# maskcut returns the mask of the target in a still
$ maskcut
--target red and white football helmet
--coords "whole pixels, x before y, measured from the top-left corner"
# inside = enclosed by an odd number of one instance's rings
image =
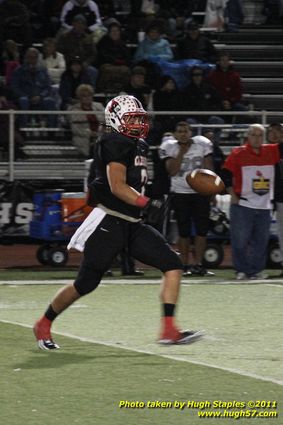
[[[136,138],[144,138],[147,136],[149,129],[149,120],[147,112],[144,109],[140,101],[133,96],[129,95],[121,95],[114,98],[107,103],[105,110],[105,121],[106,125],[112,128],[116,131],[126,136]]]

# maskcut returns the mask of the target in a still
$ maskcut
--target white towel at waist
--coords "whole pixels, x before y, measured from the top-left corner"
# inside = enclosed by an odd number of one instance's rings
[[[68,250],[72,248],[76,249],[81,252],[83,252],[85,244],[87,240],[101,222],[107,213],[100,208],[96,206],[91,212],[88,216],[75,232],[70,241],[67,247]]]

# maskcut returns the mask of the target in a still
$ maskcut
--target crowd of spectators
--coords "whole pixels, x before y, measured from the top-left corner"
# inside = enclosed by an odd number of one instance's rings
[[[81,84],[91,86],[94,93],[104,93],[106,101],[110,94],[127,93],[139,98],[145,108],[163,111],[184,111],[184,115],[177,118],[187,120],[191,124],[222,124],[226,122],[241,122],[233,117],[219,114],[208,116],[189,115],[188,111],[244,111],[248,109],[242,98],[241,76],[231,65],[232,59],[227,52],[218,52],[209,37],[209,31],[202,31],[200,23],[193,18],[192,12],[205,12],[204,27],[208,19],[213,0],[173,1],[134,0],[130,1],[56,0],[0,0],[0,63],[1,83],[7,90],[8,100],[21,110],[67,110],[77,104],[77,90]],[[244,19],[244,9],[241,0],[221,0],[225,21],[224,30],[237,31]],[[176,117],[158,116],[154,120],[154,128],[149,139],[151,143],[160,144],[163,133],[172,130],[177,122]],[[269,23],[275,15],[274,2],[265,0],[262,12]],[[182,65],[182,85],[164,64],[175,63],[177,68]],[[57,125],[56,114],[39,117],[41,123],[51,128]],[[31,116],[21,115],[19,121],[20,128],[30,125]],[[219,133],[215,132],[214,137],[219,138]],[[192,60],[192,65],[186,62]],[[281,12],[278,8],[278,17]]]

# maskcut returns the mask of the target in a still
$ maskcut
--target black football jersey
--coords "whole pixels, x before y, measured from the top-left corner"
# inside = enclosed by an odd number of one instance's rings
[[[110,162],[117,162],[125,165],[127,169],[126,179],[126,183],[140,193],[143,193],[144,188],[147,181],[147,167],[146,158],[148,150],[148,144],[142,139],[129,138],[118,133],[105,133],[96,143],[92,171],[95,175],[93,179],[89,184],[93,196],[96,203],[100,203],[106,207],[116,212],[135,218],[140,218],[140,208],[130,205],[113,195],[108,182],[106,168]]]

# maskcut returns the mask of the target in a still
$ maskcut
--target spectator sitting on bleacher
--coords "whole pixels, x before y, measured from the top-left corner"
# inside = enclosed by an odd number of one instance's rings
[[[146,35],[143,41],[139,42],[136,50],[134,56],[134,64],[142,66],[146,68],[147,76],[147,82],[151,87],[155,87],[158,81],[159,75],[158,71],[156,69],[156,60],[160,59],[166,61],[171,61],[174,57],[170,44],[161,34],[160,26],[157,22],[153,22],[146,30]]]
[[[181,108],[187,111],[220,111],[222,108],[222,98],[215,89],[204,77],[204,71],[200,66],[195,66],[191,69],[190,76],[190,82],[183,92],[183,100]],[[186,120],[191,124],[196,124],[200,123],[205,124],[223,124],[226,122],[221,117],[214,115],[209,116],[207,115],[192,115]],[[215,130],[215,136],[219,141],[220,130]]]
[[[99,75],[98,79],[97,90],[102,92],[115,93],[125,89],[128,86],[130,77],[130,70],[129,66],[131,61],[131,57],[129,49],[123,41],[121,31],[121,25],[116,19],[112,19],[110,23],[108,23],[108,33],[101,38],[97,45],[98,54],[97,56],[97,60],[99,68]]]
[[[154,92],[153,97],[153,109],[156,111],[178,111],[183,110],[181,106],[183,99],[180,92],[177,87],[175,80],[171,76],[165,75],[160,77],[159,81],[159,85],[158,89]],[[154,127],[159,131],[160,135],[160,140],[163,133],[169,132],[173,132],[175,129],[176,123],[181,120],[181,117],[173,114],[168,115],[160,115],[155,116],[154,123]]]
[[[167,36],[171,43],[177,43],[183,39],[184,38],[184,34],[186,30],[187,25],[189,21],[186,17],[182,15],[179,15],[175,17],[170,17],[168,20],[168,32]]]
[[[162,59],[168,61],[172,60],[174,56],[170,45],[168,41],[163,37],[161,35],[160,29],[158,25],[153,23],[147,28],[146,35],[143,41],[139,42],[137,49],[134,56],[134,61],[136,62],[147,61],[151,59],[157,58]]]
[[[76,56],[80,57],[84,65],[87,69],[91,80],[91,84],[95,87],[98,72],[94,65],[96,59],[97,53],[96,46],[91,35],[87,31],[87,19],[82,15],[80,14],[73,17],[72,22],[72,26],[70,30],[66,32],[59,35],[57,39],[57,50],[63,54],[68,67],[69,62]]]
[[[192,21],[187,24],[187,31],[184,36],[184,38],[177,43],[177,53],[178,59],[198,59],[204,61],[204,62],[215,63],[217,55],[216,49],[213,44],[207,36],[201,34],[198,23]]]
[[[215,88],[222,99],[222,109],[225,111],[247,111],[248,109],[242,102],[242,94],[243,94],[241,78],[239,73],[234,68],[231,63],[230,54],[225,51],[219,53],[217,67],[210,72],[208,76],[208,80],[213,87]],[[236,122],[244,122],[244,116],[239,116],[236,120]],[[229,117],[227,117],[227,122],[229,121]]]
[[[1,133],[0,143],[1,153],[4,153],[4,159],[6,160],[8,159],[9,145],[9,114],[0,114],[0,135]],[[2,85],[0,85],[0,110],[4,111],[13,110],[17,109],[17,108],[12,99],[12,94],[10,90]],[[14,135],[15,157],[17,159],[23,159],[25,156],[24,152],[20,149],[23,144],[23,139],[18,129],[18,120],[16,119],[14,131]]]
[[[24,46],[24,48],[32,44],[32,34],[30,20],[30,16],[29,12],[27,8],[21,1],[17,0],[2,0],[0,3],[0,40],[5,40],[10,39]]]
[[[1,71],[1,75],[4,75],[5,79],[5,83],[8,87],[10,85],[11,81],[12,72],[20,65],[20,54],[18,46],[13,40],[6,40],[4,44],[3,49],[1,56],[1,66],[0,64]]]
[[[39,62],[39,51],[34,48],[30,48],[26,51],[24,63],[13,71],[11,81],[11,87],[17,99],[20,110],[41,110],[52,111],[56,110],[56,105],[52,89],[50,77],[46,68]],[[56,115],[44,115],[43,119],[46,119],[46,123],[48,127],[56,127],[57,119]],[[25,127],[28,122],[28,116],[21,114],[19,119],[21,126]]]
[[[149,86],[145,84],[146,71],[144,67],[139,66],[135,66],[132,70],[131,73],[130,82],[128,86],[126,87],[125,92],[130,95],[132,95],[138,99],[139,99],[145,109],[147,109],[149,103],[151,90]]]
[[[49,38],[44,39],[43,45],[42,62],[46,67],[51,78],[53,84],[59,84],[62,73],[66,70],[66,65],[65,60],[63,54],[56,50],[56,42],[54,38]]]
[[[88,31],[92,32],[96,31],[102,24],[99,9],[96,3],[92,0],[69,0],[63,7],[61,15],[61,24],[64,30],[70,30],[72,27],[73,20],[76,15],[80,14],[84,16],[86,20]]]
[[[66,71],[64,71],[61,77],[59,87],[59,92],[61,99],[61,109],[64,110],[71,104],[75,103],[76,99],[76,91],[77,87],[81,84],[89,84],[94,88],[92,84],[92,80],[80,57],[76,56],[70,61],[67,65]]]
[[[97,61],[99,66],[106,64],[121,65],[125,65],[129,66],[131,62],[131,56],[129,48],[127,47],[122,38],[121,25],[117,20],[113,18],[107,25],[108,29],[108,33],[102,37],[97,45],[98,54]]]
[[[101,123],[104,123],[104,107],[101,103],[93,101],[94,92],[93,87],[87,84],[81,84],[76,91],[77,102],[69,107],[68,110],[73,111],[78,111],[97,112],[97,114],[92,114],[86,113],[86,115],[80,114],[67,115],[70,121],[72,133],[72,141],[79,151],[85,158],[89,158],[93,156],[93,146],[98,135],[98,134],[102,129]]]

